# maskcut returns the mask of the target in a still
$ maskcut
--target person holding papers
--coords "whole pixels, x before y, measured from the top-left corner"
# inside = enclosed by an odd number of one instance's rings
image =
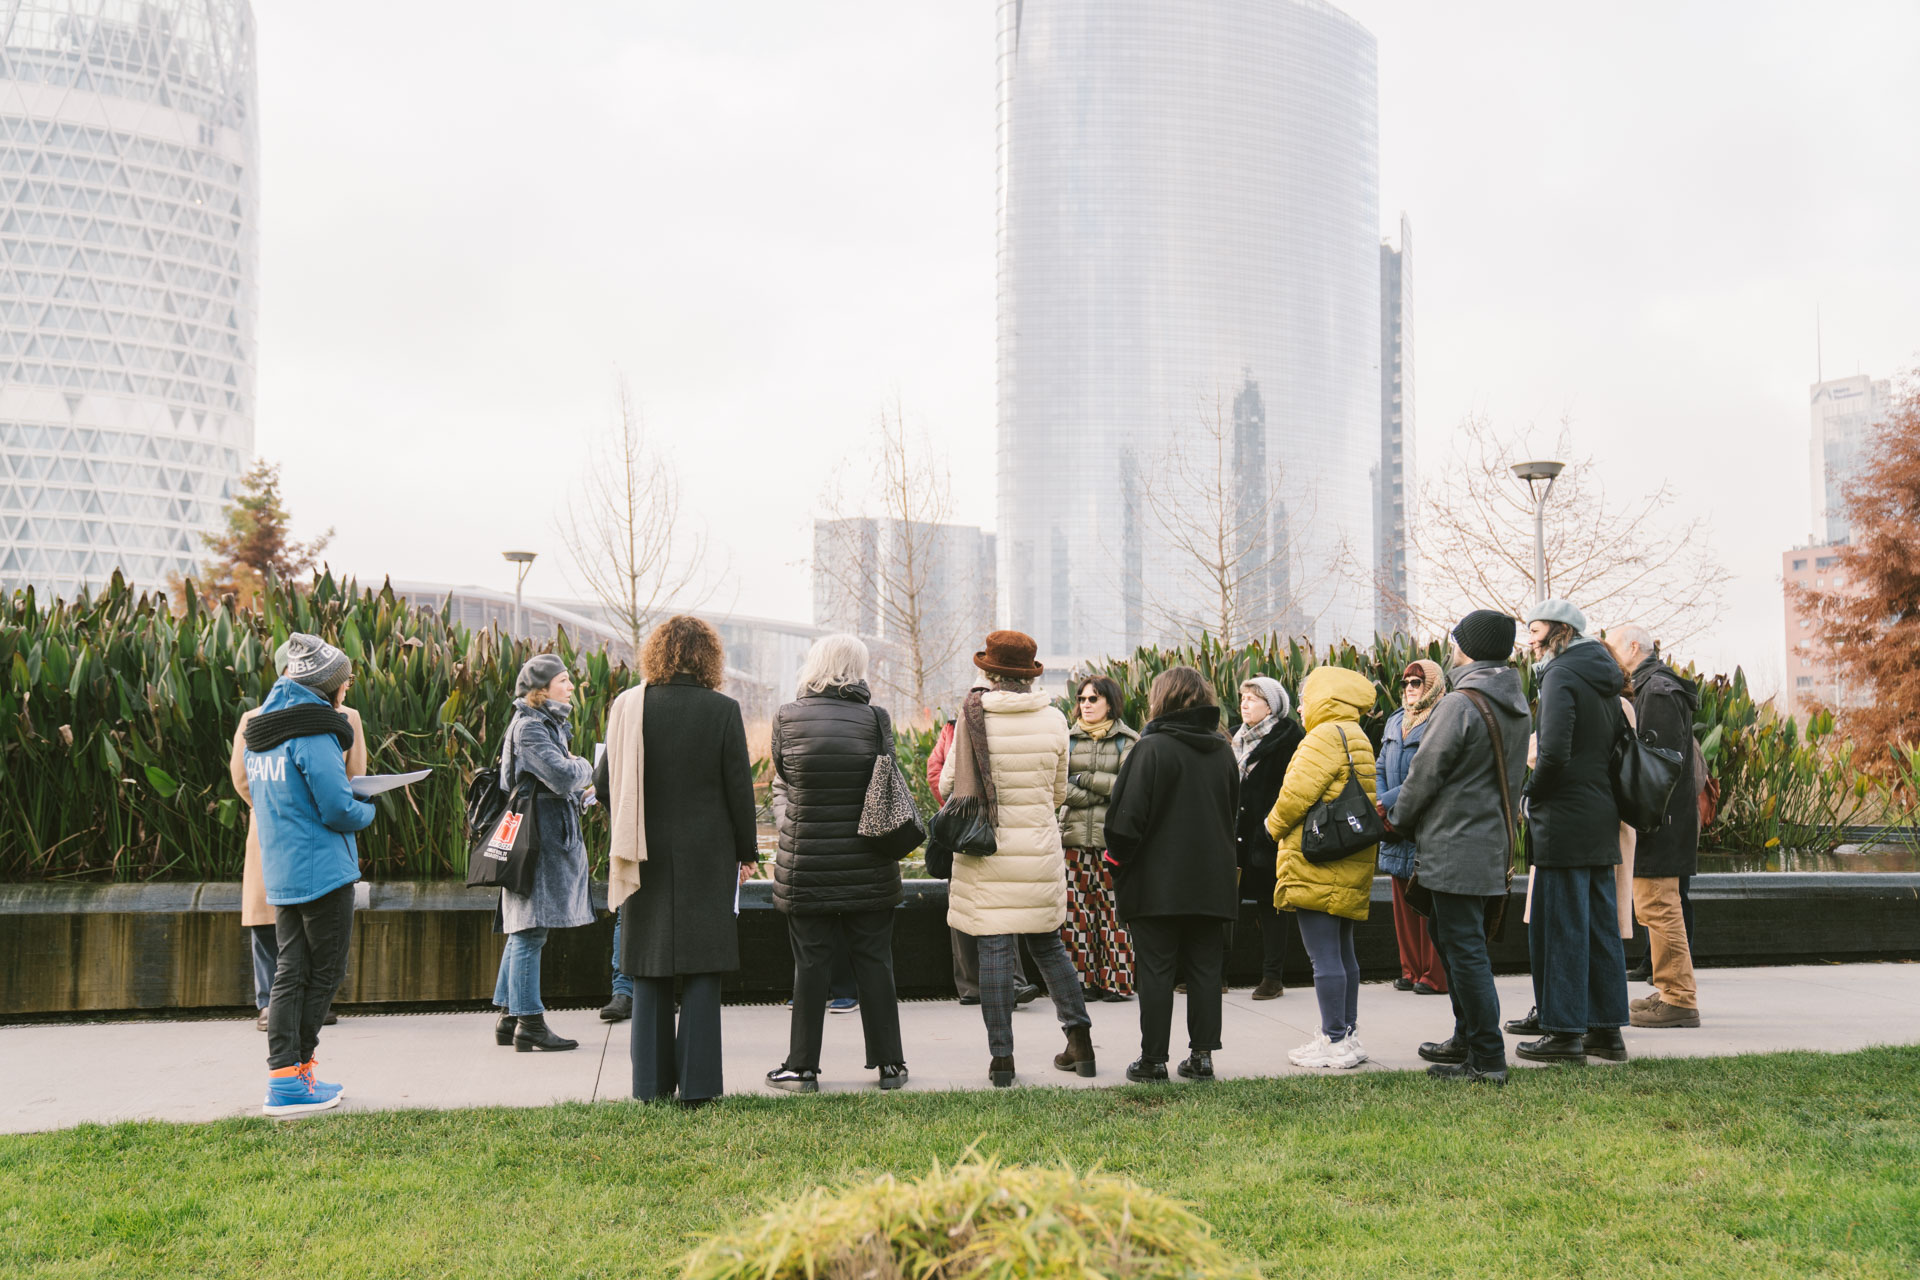
[[[640,659],[645,683],[617,697],[608,714],[605,754],[595,772],[596,796],[607,807],[610,827],[609,905],[620,913],[619,969],[634,980],[631,1037],[632,1095],[643,1101],[671,1098],[692,1109],[724,1093],[721,1052],[721,974],[739,969],[736,895],[758,861],[752,771],[740,705],[719,691],[725,669],[720,637],[707,622],[685,615],[669,618],[650,631]],[[678,1022],[675,1017],[675,979],[681,982]]]

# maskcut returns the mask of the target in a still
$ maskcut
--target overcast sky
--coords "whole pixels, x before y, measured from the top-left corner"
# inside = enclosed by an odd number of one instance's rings
[[[720,598],[742,612],[807,620],[809,517],[823,486],[893,395],[950,450],[960,516],[991,527],[994,516],[994,3],[489,3],[258,0],[263,194],[258,452],[281,463],[299,533],[335,526],[331,563],[357,575],[512,585],[502,548],[539,550],[530,593],[576,595],[552,519],[612,409],[615,371],[623,370],[732,570]],[[1558,5],[1357,0],[1344,6],[1379,39],[1382,231],[1407,212],[1414,228],[1418,447],[1433,459],[1468,412],[1511,427],[1572,421],[1576,453],[1598,455],[1608,487],[1624,497],[1667,481],[1708,517],[1731,576],[1728,617],[1695,656],[1777,682],[1782,652],[1778,553],[1809,533],[1807,389],[1815,374],[1815,307],[1824,315],[1825,372],[1891,376],[1920,358],[1920,171],[1910,133],[1920,118],[1920,6],[1911,1]]]

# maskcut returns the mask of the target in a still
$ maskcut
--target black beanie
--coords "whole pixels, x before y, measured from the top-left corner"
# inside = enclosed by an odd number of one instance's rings
[[[1512,658],[1517,634],[1517,622],[1511,615],[1490,610],[1475,610],[1464,616],[1451,633],[1464,654],[1473,661],[1503,661]]]

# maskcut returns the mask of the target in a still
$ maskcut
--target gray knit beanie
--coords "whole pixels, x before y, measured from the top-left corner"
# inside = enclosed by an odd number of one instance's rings
[[[515,689],[515,697],[523,697],[537,689],[544,689],[555,678],[566,671],[566,666],[558,656],[550,653],[535,654],[525,663],[518,674]]]
[[[286,644],[287,659],[285,677],[329,697],[346,682],[351,672],[351,665],[346,653],[317,636],[304,633],[292,633]]]
[[[1270,677],[1254,676],[1243,682],[1242,689],[1250,686],[1256,689],[1268,704],[1272,713],[1276,718],[1284,719],[1291,714],[1291,704],[1289,696],[1279,681]]]

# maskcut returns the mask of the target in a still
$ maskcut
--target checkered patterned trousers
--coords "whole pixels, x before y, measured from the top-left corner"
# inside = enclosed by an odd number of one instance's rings
[[[1104,850],[1066,849],[1065,853],[1068,895],[1068,917],[1060,936],[1084,985],[1127,996],[1134,995],[1134,960],[1129,933],[1119,921],[1110,870],[1104,862]]]

